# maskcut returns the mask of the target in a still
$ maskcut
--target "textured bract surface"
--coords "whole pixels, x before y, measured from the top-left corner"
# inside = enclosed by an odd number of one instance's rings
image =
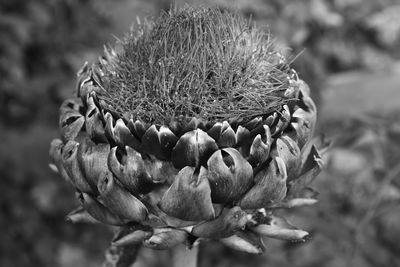
[[[179,116],[168,124],[150,124],[138,117],[121,116],[112,110],[98,95],[104,93],[106,84],[104,71],[118,61],[118,55],[113,49],[106,49],[104,57],[92,66],[85,64],[78,74],[77,97],[66,100],[61,106],[59,123],[61,138],[52,142],[50,152],[55,170],[75,187],[82,206],[68,215],[71,221],[99,222],[123,227],[113,241],[116,246],[141,243],[145,246],[157,249],[166,249],[181,243],[191,246],[201,240],[218,239],[226,245],[252,253],[262,253],[264,248],[261,236],[297,241],[307,240],[308,233],[291,225],[283,218],[274,214],[274,210],[291,208],[315,203],[315,192],[307,186],[321,170],[322,162],[317,149],[311,141],[316,121],[316,107],[309,94],[309,88],[296,74],[293,70],[289,85],[280,94],[285,103],[270,112],[244,120],[234,116],[229,120],[215,122],[199,117]]]

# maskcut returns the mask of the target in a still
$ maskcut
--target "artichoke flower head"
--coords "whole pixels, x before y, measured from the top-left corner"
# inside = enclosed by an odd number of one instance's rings
[[[321,170],[322,162],[318,151],[311,141],[316,121],[316,108],[307,86],[290,66],[290,62],[279,52],[269,34],[237,15],[212,8],[191,8],[187,7],[166,13],[156,20],[140,24],[113,48],[105,48],[104,54],[92,66],[86,63],[78,73],[77,96],[66,100],[61,106],[59,123],[61,138],[52,141],[50,151],[53,166],[76,190],[81,206],[67,216],[72,221],[97,222],[122,227],[112,242],[116,246],[139,243],[155,249],[166,249],[181,243],[191,246],[197,241],[216,239],[231,247],[252,253],[263,253],[262,236],[287,240],[304,241],[309,234],[291,225],[282,217],[274,213],[278,210],[316,203],[315,192],[307,186]]]

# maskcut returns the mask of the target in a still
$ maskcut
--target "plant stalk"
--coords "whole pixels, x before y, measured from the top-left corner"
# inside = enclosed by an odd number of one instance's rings
[[[175,267],[197,267],[198,255],[199,246],[196,246],[190,249],[188,249],[183,245],[179,245],[172,249],[172,266]]]

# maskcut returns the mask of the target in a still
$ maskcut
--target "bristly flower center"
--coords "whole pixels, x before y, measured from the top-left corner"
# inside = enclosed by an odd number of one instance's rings
[[[280,108],[286,100],[283,94],[293,79],[293,73],[288,62],[276,48],[268,32],[263,31],[238,15],[212,8],[186,8],[163,14],[156,21],[140,23],[121,43],[121,49],[116,60],[105,71],[106,77],[104,87],[107,91],[99,94],[99,98],[103,100],[111,111],[150,123],[167,124],[180,116],[201,118],[212,121],[230,120],[234,118],[246,120],[256,116],[268,114]]]

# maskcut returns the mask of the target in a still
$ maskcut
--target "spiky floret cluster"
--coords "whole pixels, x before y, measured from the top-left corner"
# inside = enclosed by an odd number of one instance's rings
[[[225,36],[216,48],[217,40],[201,41],[202,47],[194,40],[188,45],[178,46],[167,34],[177,36],[177,29],[189,31],[179,35],[202,40],[203,32],[219,27],[233,32],[242,28],[229,26],[224,24],[245,25],[241,18],[210,9],[185,9],[165,17],[165,25],[154,24],[149,31],[142,30],[142,35],[129,36],[120,52],[106,48],[104,56],[93,66],[85,65],[78,74],[78,97],[65,100],[60,109],[60,123],[61,139],[54,140],[51,145],[50,154],[53,160],[52,167],[74,186],[82,206],[67,216],[73,221],[100,222],[123,227],[112,243],[117,246],[141,242],[148,247],[163,249],[182,243],[193,245],[193,240],[216,239],[234,248],[260,254],[263,250],[262,236],[292,240],[306,240],[308,233],[292,226],[283,218],[274,214],[274,210],[316,203],[315,192],[307,186],[320,171],[322,163],[319,153],[311,141],[316,121],[316,108],[306,84],[294,75],[274,85],[266,77],[263,81],[261,75],[276,77],[276,64],[274,56],[246,65],[252,72],[243,71],[234,79],[234,72],[222,70],[227,67],[219,66],[217,71],[214,63],[231,65],[225,54],[209,58],[201,70],[197,62],[192,62],[197,67],[183,68],[180,64],[189,64],[190,60],[177,61],[169,67],[150,68],[155,57],[165,65],[168,60],[159,56],[191,54],[193,59],[200,60],[196,53],[208,54],[235,51],[241,47],[247,52],[228,53],[233,61],[249,52],[247,46],[249,38],[241,46],[233,45],[246,31]],[[149,81],[168,69],[182,79],[160,78],[163,82],[172,81],[174,86],[164,85],[159,81]],[[258,42],[251,50],[256,59],[264,52],[265,47]],[[174,49],[185,51],[160,53],[157,38],[165,50]],[[135,54],[135,47],[150,45],[155,47],[137,49],[148,54]],[[195,75],[208,73],[207,68],[212,68],[213,75],[200,78]],[[242,92],[242,99],[236,99],[232,93]],[[145,85],[137,86],[141,76]],[[273,49],[266,54],[277,56]],[[190,69],[194,73],[179,73]],[[157,29],[165,34],[153,33]],[[207,48],[210,52],[198,52]],[[267,87],[256,87],[261,83]],[[204,26],[199,28],[194,22]]]
[[[241,118],[248,119],[252,117],[269,113],[284,103],[283,92],[289,87],[295,73],[291,70],[287,61],[276,49],[270,35],[238,15],[225,12],[212,8],[197,9],[192,7],[165,13],[154,22],[144,21],[121,42],[122,51],[105,74],[105,90],[97,96],[108,104],[110,109],[121,115],[128,113],[136,118],[141,118],[147,122],[158,124],[167,124],[181,115],[191,117],[199,117],[209,120],[226,120]]]

